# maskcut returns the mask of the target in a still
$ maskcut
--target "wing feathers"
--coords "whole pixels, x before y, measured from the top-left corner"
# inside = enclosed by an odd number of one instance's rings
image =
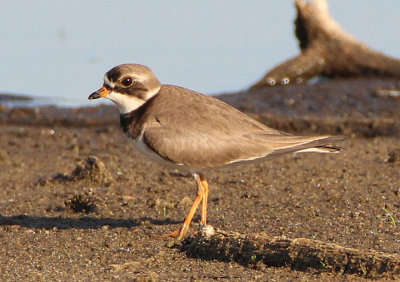
[[[180,164],[192,167],[202,168],[225,165],[225,164],[262,159],[293,152],[335,152],[339,149],[328,145],[341,140],[341,136],[324,136],[310,137],[290,135],[268,127],[234,108],[216,99],[185,89],[172,86],[163,86],[162,90],[155,97],[149,107],[151,113],[145,118],[143,137],[147,145],[164,158]],[[188,104],[178,103],[182,100],[186,100]]]

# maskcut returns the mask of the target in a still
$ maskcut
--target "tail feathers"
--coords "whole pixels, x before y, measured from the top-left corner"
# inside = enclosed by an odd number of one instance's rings
[[[337,153],[344,149],[340,147],[326,146],[318,146],[320,147],[315,147],[304,149],[303,150],[295,151],[295,153],[304,153],[309,152],[326,153]]]
[[[289,145],[285,142],[275,148],[272,154],[279,154],[294,153],[292,152],[299,153],[311,152],[324,153],[337,153],[342,150],[342,148],[330,145],[331,143],[340,141],[346,138],[342,136],[328,136],[306,137],[299,137],[292,139]],[[298,140],[292,140],[296,138]]]

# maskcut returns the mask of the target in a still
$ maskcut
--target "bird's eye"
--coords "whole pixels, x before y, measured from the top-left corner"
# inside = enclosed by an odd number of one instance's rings
[[[122,81],[122,85],[126,87],[130,86],[130,84],[131,86],[133,81],[132,78],[128,77],[126,79],[125,77]]]

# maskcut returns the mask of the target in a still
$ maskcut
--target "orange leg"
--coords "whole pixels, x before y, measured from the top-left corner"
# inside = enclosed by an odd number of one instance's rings
[[[202,202],[202,207],[201,220],[201,224],[206,225],[207,221],[207,212],[208,194],[209,190],[208,186],[208,182],[206,180],[203,176],[199,175],[200,181],[204,191]]]
[[[183,224],[180,230],[174,232],[169,236],[175,237],[179,240],[182,240],[189,228],[191,222],[199,204],[202,200],[202,206],[201,223],[206,224],[207,208],[208,186],[208,184],[204,177],[197,174],[193,174],[197,184],[197,195]]]

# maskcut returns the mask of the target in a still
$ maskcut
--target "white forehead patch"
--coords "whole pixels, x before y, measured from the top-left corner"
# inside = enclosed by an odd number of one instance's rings
[[[104,84],[110,87],[110,88],[114,88],[115,87],[115,83],[109,80],[107,76],[105,74],[104,79]]]

